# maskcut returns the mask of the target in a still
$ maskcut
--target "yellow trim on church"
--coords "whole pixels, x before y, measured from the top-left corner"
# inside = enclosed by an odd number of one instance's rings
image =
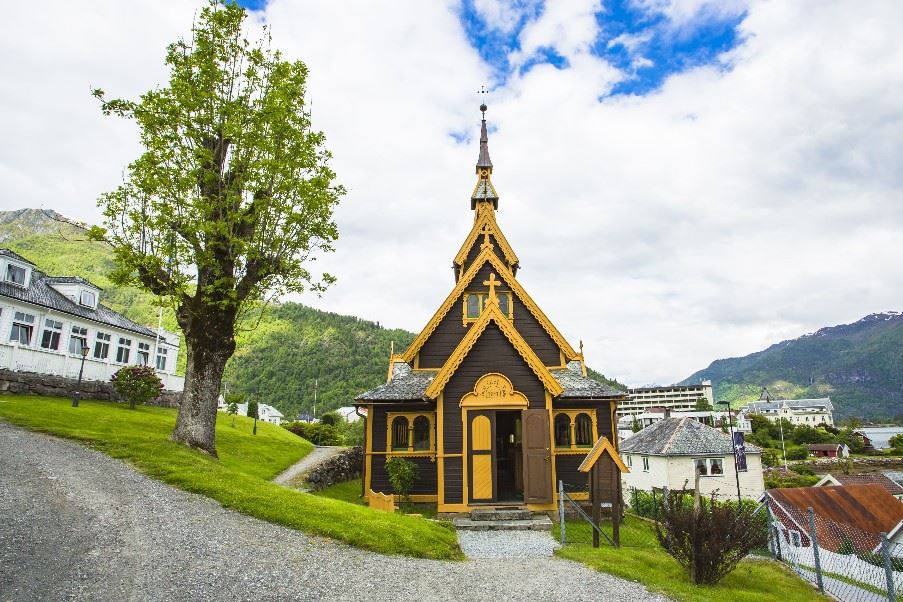
[[[489,203],[480,203],[476,210],[474,225],[454,259],[454,263],[458,266],[462,266],[465,261],[470,250],[480,235],[484,236],[484,245],[488,243],[488,234],[492,235],[498,243],[507,262],[512,266],[519,264],[519,260],[497,223],[495,219],[495,211]]]
[[[458,301],[473,279],[486,262],[490,263],[495,268],[497,273],[536,319],[562,351],[568,361],[577,359],[578,355],[557,329],[517,281],[512,273],[491,249],[483,249],[449,295],[424,328],[420,332],[402,357],[404,361],[410,363],[414,361],[421,348],[436,329],[441,321]]]

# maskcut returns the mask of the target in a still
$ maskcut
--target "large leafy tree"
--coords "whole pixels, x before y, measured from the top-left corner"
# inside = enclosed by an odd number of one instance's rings
[[[330,251],[338,233],[331,212],[345,190],[335,183],[322,133],[313,131],[304,104],[307,67],[300,61],[288,62],[272,49],[266,30],[261,40],[249,41],[242,28],[247,13],[235,3],[221,4],[212,0],[200,11],[189,40],[180,40],[167,47],[166,61],[171,73],[168,85],[147,92],[137,101],[107,98],[103,90],[94,90],[104,112],[136,121],[144,151],[128,168],[123,184],[99,199],[106,225],[93,233],[113,245],[118,267],[113,276],[117,282],[137,284],[172,303],[187,346],[187,363],[185,387],[172,439],[215,455],[216,401],[225,364],[235,351],[235,333],[249,309],[277,295],[308,290],[321,291],[334,280],[329,274],[313,275],[308,268],[316,253]]]

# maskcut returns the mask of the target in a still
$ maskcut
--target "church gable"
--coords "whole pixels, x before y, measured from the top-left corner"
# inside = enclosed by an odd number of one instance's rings
[[[485,283],[493,273],[500,282],[497,291],[506,298],[501,300],[511,305],[501,307],[506,316],[511,318],[515,327],[546,366],[562,365],[560,356],[564,355],[566,361],[577,359],[578,355],[533,301],[498,257],[489,249],[483,249],[480,254],[403,356],[406,362],[414,363],[417,368],[440,368],[469,329],[464,295],[487,292]],[[477,315],[484,308],[477,306]]]
[[[477,208],[474,224],[454,259],[456,270],[456,278],[462,276],[472,264],[483,248],[491,248],[497,256],[515,275],[519,264],[519,260],[496,222],[493,209],[487,204],[482,204]]]

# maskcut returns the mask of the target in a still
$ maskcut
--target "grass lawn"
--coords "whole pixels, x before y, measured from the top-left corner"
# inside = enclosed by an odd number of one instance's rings
[[[343,501],[355,504],[364,505],[364,501],[360,498],[361,490],[361,478],[338,483],[319,491],[313,492],[314,495]],[[412,503],[408,504],[399,504],[401,512],[412,514],[419,514],[426,518],[434,518],[437,514],[437,505],[434,503]]]
[[[277,426],[258,422],[258,436],[251,436],[252,420],[236,416],[234,428],[230,416],[219,412],[217,426],[218,460],[170,441],[168,437],[175,423],[176,410],[142,406],[133,411],[121,404],[83,400],[79,408],[72,408],[69,399],[29,396],[0,395],[0,418],[25,428],[75,440],[109,455],[127,461],[144,474],[179,488],[215,499],[226,508],[312,534],[331,537],[358,547],[382,553],[441,559],[462,559],[454,531],[438,523],[399,514],[383,513],[337,499],[303,493],[274,484],[268,481],[312,450],[312,444]]]
[[[594,549],[590,543],[569,544],[555,552],[561,557],[581,562],[597,570],[642,583],[651,591],[659,592],[673,599],[688,602],[791,602],[828,599],[781,564],[768,560],[748,559],[741,562],[735,570],[715,586],[699,586],[692,584],[680,565],[658,546],[652,524],[628,515],[621,527],[621,548],[615,550],[603,540],[600,548]],[[584,521],[566,521],[567,541],[591,542],[591,529]],[[559,537],[557,524],[554,536]]]

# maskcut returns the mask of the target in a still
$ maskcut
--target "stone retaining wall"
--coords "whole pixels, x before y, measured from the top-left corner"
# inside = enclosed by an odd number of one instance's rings
[[[357,445],[326,460],[307,473],[305,480],[313,490],[323,489],[337,483],[352,480],[361,476],[363,461],[363,448]]]
[[[5,369],[0,369],[0,392],[71,398],[78,389],[78,380],[52,375],[13,371]],[[107,382],[82,380],[80,390],[83,399],[94,399],[121,402],[111,383]],[[165,391],[159,397],[148,404],[163,407],[178,407],[182,395],[177,392]]]

